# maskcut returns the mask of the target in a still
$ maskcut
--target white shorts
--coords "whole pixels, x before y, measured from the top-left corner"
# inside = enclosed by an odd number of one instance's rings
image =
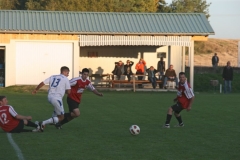
[[[60,99],[53,97],[48,97],[49,104],[50,102],[52,104],[54,108],[54,112],[53,115],[63,115],[64,113],[64,109],[62,99]]]

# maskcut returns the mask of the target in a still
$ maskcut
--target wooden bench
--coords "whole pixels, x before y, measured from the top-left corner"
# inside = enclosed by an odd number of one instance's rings
[[[135,75],[137,74],[131,75],[132,79],[133,80],[127,81],[129,80],[116,80],[114,79],[114,75],[108,74],[104,75],[109,77],[106,79],[101,79],[101,83],[102,82],[106,83],[106,87],[107,86],[114,88],[116,84],[131,84],[133,87],[134,93],[135,91],[135,85],[138,84],[150,84],[152,83],[148,80],[136,80],[136,77],[141,76],[147,76],[145,75]],[[157,84],[161,84],[164,82],[161,80],[157,80],[156,82]]]
[[[130,80],[132,81],[124,80],[111,80],[110,84],[111,83],[112,84],[112,88],[114,88],[114,85],[117,84],[130,84],[134,87],[133,88],[134,93],[136,89],[135,86],[137,84],[150,84],[152,83],[148,80]],[[156,83],[158,84],[161,83],[159,84],[163,83],[162,80],[157,80]]]

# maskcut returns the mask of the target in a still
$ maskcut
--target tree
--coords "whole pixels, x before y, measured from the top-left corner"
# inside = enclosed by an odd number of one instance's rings
[[[177,13],[204,13],[208,19],[210,17],[209,10],[209,5],[210,7],[211,3],[207,3],[207,1],[205,0],[173,0],[171,4],[168,7],[168,12]]]
[[[21,1],[25,1],[25,6],[27,10],[41,10],[60,11],[81,11],[102,12],[157,12],[158,0],[23,0]]]
[[[0,9],[3,10],[3,9],[8,10],[17,9],[18,4],[19,6],[18,0],[0,0]]]

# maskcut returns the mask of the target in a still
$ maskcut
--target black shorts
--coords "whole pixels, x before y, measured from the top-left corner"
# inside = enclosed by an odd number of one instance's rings
[[[74,109],[79,108],[79,104],[81,104],[68,97],[67,98],[67,102],[69,110],[69,112],[73,112]]]
[[[175,113],[179,114],[183,109],[181,105],[182,104],[176,103],[175,105],[171,106],[171,107]]]
[[[19,123],[12,131],[11,129],[10,133],[19,133],[23,131],[24,125],[24,121],[22,120],[21,119]]]

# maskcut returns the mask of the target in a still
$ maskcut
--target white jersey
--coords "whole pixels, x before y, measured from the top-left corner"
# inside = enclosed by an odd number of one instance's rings
[[[59,75],[54,75],[50,77],[43,81],[44,85],[49,84],[48,98],[49,97],[54,97],[62,99],[62,98],[64,95],[66,90],[67,90],[71,89],[69,81],[67,77],[61,74]]]

